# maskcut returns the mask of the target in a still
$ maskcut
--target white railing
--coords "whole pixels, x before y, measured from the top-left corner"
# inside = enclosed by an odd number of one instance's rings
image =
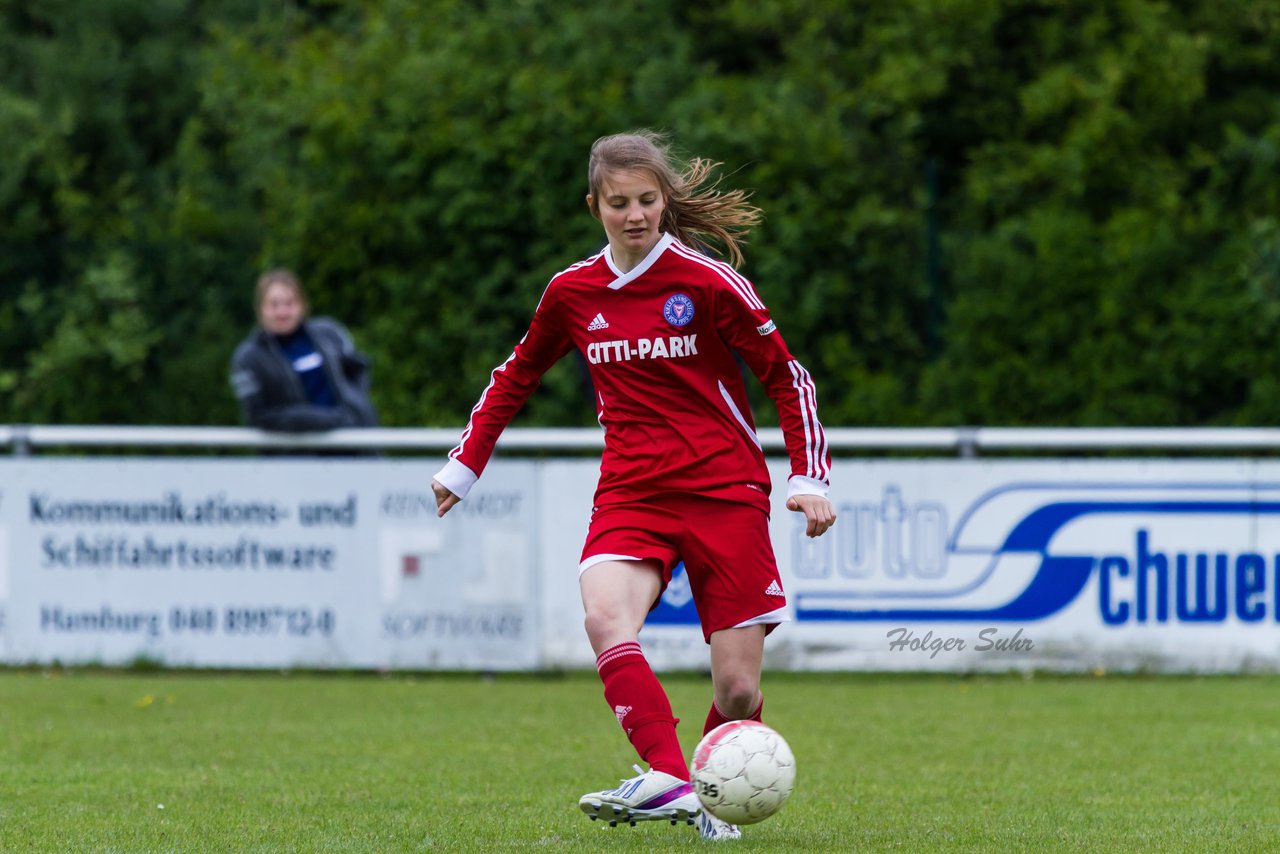
[[[949,428],[830,428],[826,435],[833,453],[886,450],[953,453],[963,457],[1011,451],[1101,451],[1106,450],[1241,451],[1280,450],[1280,428],[1035,428],[957,427]],[[462,428],[370,428],[299,434],[276,433],[238,427],[0,425],[0,449],[8,448],[14,456],[26,456],[44,449],[128,448],[155,449],[394,450],[436,453],[447,451],[457,443]],[[603,446],[603,433],[597,428],[510,428],[503,433],[498,447],[510,451],[595,451]],[[761,443],[768,453],[785,450],[781,431],[775,428],[760,430]]]

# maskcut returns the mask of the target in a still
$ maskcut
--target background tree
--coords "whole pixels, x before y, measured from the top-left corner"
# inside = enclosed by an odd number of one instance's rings
[[[683,152],[720,160],[728,183],[753,190],[767,220],[752,238],[746,269],[818,382],[829,424],[1266,424],[1280,407],[1276,338],[1280,328],[1280,235],[1275,178],[1280,141],[1280,0],[1214,4],[1184,0],[912,0],[902,3],[774,0],[606,5],[588,2],[459,3],[455,0],[252,3],[116,0],[0,6],[0,405],[0,422],[237,423],[225,371],[231,349],[252,325],[251,282],[265,266],[295,267],[320,311],[344,319],[375,358],[375,398],[389,425],[460,425],[492,368],[519,338],[548,278],[604,242],[584,203],[586,151],[597,136],[645,125],[669,131]],[[553,370],[523,416],[524,423],[593,424],[581,365],[570,358]],[[769,424],[773,408],[758,399],[758,415]]]

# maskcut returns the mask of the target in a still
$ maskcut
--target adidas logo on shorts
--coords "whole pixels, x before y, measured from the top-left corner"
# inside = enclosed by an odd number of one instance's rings
[[[776,596],[784,596],[785,594],[777,580],[773,580],[764,591],[765,595]]]

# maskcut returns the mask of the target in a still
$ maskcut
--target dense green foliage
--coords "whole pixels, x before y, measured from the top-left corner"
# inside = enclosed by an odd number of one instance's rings
[[[611,829],[588,821],[575,807],[579,795],[630,775],[635,756],[604,701],[595,673],[534,677],[46,673],[0,672],[0,788],[0,849],[9,852],[478,852],[719,851],[688,827],[651,822]],[[846,674],[768,674],[766,719],[786,737],[797,758],[797,787],[779,815],[750,827],[728,850],[747,852],[1249,852],[1274,851],[1280,820],[1273,782],[1280,697],[1274,678],[1170,679],[861,676]],[[712,690],[707,678],[666,676],[685,751],[691,755]]]
[[[317,312],[342,318],[375,361],[375,399],[389,425],[461,425],[491,369],[519,338],[547,278],[604,242],[584,204],[586,151],[596,136],[643,125],[671,131],[680,151],[723,161],[727,183],[751,189],[768,216],[748,247],[745,273],[755,281],[793,349],[816,376],[828,425],[1044,424],[1181,425],[1268,423],[1280,409],[1280,63],[1280,0],[903,0],[738,0],[604,4],[583,0],[284,0],[97,0],[0,1],[0,423],[237,423],[239,415],[225,377],[228,355],[253,324],[250,296],[257,271],[280,264],[300,271]],[[592,424],[580,364],[569,358],[549,374],[521,423]],[[769,424],[772,407],[758,394],[757,413]]]

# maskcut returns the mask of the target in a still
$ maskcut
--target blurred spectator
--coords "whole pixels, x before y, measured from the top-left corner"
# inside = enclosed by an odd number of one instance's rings
[[[296,432],[377,426],[378,417],[369,397],[369,362],[364,355],[356,351],[352,336],[342,324],[328,317],[308,318],[308,300],[297,277],[290,270],[276,269],[263,274],[257,282],[255,302],[259,325],[236,349],[231,360],[231,383],[249,425],[268,430]]]

